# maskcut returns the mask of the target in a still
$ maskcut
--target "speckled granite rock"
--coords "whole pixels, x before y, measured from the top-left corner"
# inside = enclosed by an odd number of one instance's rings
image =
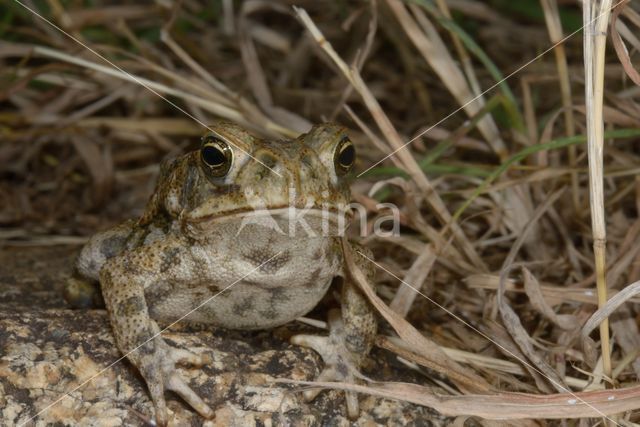
[[[13,248],[0,249],[0,425],[111,426],[148,425],[153,408],[142,379],[116,349],[105,310],[69,310],[60,296],[60,289],[70,272],[76,248]],[[322,369],[322,361],[313,351],[288,344],[288,336],[306,327],[295,323],[272,331],[244,333],[209,329],[199,326],[179,324],[163,335],[174,345],[210,356],[212,362],[200,368],[184,367],[182,373],[189,383],[216,411],[216,419],[206,421],[191,410],[175,395],[167,394],[173,425],[242,426],[282,425],[315,426],[439,425],[444,422],[429,409],[405,403],[367,396],[360,397],[362,411],[359,419],[351,423],[345,416],[344,400],[338,391],[325,391],[311,403],[305,403],[292,385],[274,384],[270,381],[276,377],[311,381]],[[374,351],[371,364],[364,373],[379,380],[397,373],[397,366],[389,370],[389,355],[381,351]],[[405,372],[395,380],[411,380]]]

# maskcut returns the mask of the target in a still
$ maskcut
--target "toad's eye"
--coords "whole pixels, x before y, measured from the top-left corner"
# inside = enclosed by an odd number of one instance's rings
[[[341,139],[341,140],[337,146],[334,156],[334,163],[336,170],[337,174],[345,174],[349,172],[355,162],[355,157],[356,155],[355,148],[351,140],[346,136]]]
[[[211,175],[215,177],[222,177],[228,172],[231,166],[233,158],[233,153],[228,143],[217,137],[212,135],[208,135],[203,138],[200,151],[201,159],[206,168]]]

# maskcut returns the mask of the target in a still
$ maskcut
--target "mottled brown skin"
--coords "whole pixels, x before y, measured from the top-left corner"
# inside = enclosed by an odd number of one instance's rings
[[[354,381],[354,373],[370,350],[377,326],[373,311],[345,270],[339,238],[335,233],[323,231],[318,217],[311,215],[309,230],[297,228],[295,237],[260,222],[268,212],[282,230],[288,231],[289,222],[282,213],[283,209],[311,207],[310,213],[323,206],[334,212],[346,212],[350,197],[349,188],[335,161],[335,151],[345,139],[344,129],[333,124],[317,125],[309,132],[292,141],[271,141],[258,139],[234,124],[220,123],[214,126],[214,135],[228,143],[234,156],[229,171],[222,177],[212,176],[197,150],[162,165],[156,189],[141,219],[131,220],[93,237],[83,249],[77,263],[78,274],[85,279],[99,281],[118,347],[139,370],[147,383],[155,407],[157,424],[165,425],[168,419],[164,390],[174,390],[205,418],[213,417],[213,411],[183,380],[175,368],[175,362],[207,363],[191,353],[169,347],[159,333],[159,325],[176,321],[189,312],[186,320],[235,329],[265,329],[286,323],[309,312],[325,294],[334,277],[343,277],[341,311],[330,313],[330,337],[302,335],[292,338],[292,342],[311,347],[320,353],[326,365],[319,380]],[[357,398],[347,394],[348,415],[357,416]],[[305,397],[312,398],[318,393],[308,392]]]

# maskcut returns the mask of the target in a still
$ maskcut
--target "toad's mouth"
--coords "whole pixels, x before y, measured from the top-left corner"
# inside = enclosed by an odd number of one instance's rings
[[[336,208],[325,208],[285,206],[278,207],[267,207],[258,209],[246,208],[218,212],[207,215],[186,215],[184,219],[189,223],[194,224],[214,224],[240,220],[266,219],[296,221],[301,222],[306,220],[315,221],[321,221],[331,225],[336,225],[343,226],[348,223],[353,216],[353,212],[349,209],[343,210]]]

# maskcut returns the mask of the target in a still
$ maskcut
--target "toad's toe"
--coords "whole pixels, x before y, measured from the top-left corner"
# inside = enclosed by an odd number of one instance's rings
[[[134,352],[130,355],[131,359],[139,369],[147,384],[155,407],[157,425],[166,425],[168,421],[167,409],[164,392],[170,390],[176,393],[203,417],[210,418],[214,417],[214,412],[202,399],[198,394],[189,387],[175,366],[176,362],[185,362],[197,365],[201,365],[206,357],[197,355],[186,350],[171,347],[158,335],[153,341],[141,346],[142,353]]]
[[[331,332],[328,337],[304,334],[293,336],[290,341],[294,344],[310,348],[319,353],[325,363],[325,367],[315,381],[321,382],[338,381],[338,382],[355,383],[358,372],[359,361],[362,355],[356,355],[349,351],[345,344],[342,323],[339,317],[330,313],[330,326]],[[358,417],[359,413],[359,409],[357,395],[353,392],[345,392],[347,409],[348,416],[353,419]],[[303,393],[305,400],[309,401],[314,399],[322,389],[315,388],[307,390]]]

